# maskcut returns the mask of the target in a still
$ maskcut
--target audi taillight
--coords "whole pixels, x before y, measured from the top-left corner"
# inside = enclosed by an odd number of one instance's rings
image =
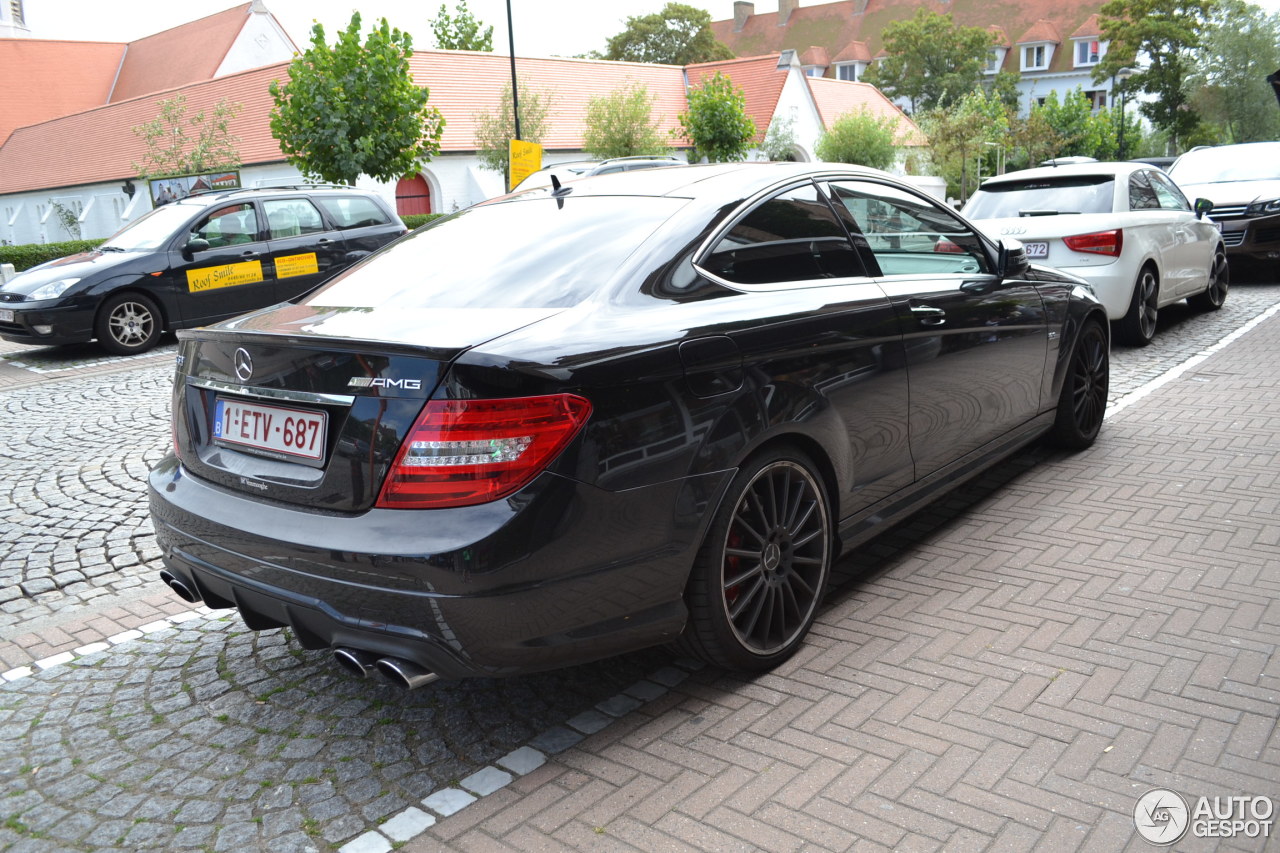
[[[1123,232],[1120,228],[1087,234],[1071,236],[1063,238],[1064,245],[1074,251],[1114,256],[1118,257],[1121,253],[1123,242]]]
[[[591,403],[570,393],[547,396],[480,400],[429,400],[407,435],[385,480],[376,505],[385,508],[437,508],[467,506],[497,500],[516,492],[544,470],[577,434],[591,413]]]
[[[940,237],[934,245],[933,250],[936,253],[965,254],[965,249],[954,242],[944,237]]]

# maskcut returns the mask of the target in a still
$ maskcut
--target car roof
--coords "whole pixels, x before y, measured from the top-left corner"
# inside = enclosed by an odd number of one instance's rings
[[[287,195],[297,195],[301,193],[338,193],[367,195],[375,195],[369,191],[350,186],[327,184],[298,184],[292,185],[253,187],[242,187],[201,191],[190,194],[172,204],[198,206],[206,206],[212,203],[233,200],[240,197],[254,198],[272,194]]]
[[[862,166],[828,163],[744,162],[742,163],[678,165],[657,169],[638,170],[587,177],[564,182],[562,191],[576,197],[614,195],[698,197],[710,196],[723,197],[735,193],[746,196],[788,179],[836,174],[864,177],[898,179],[884,172]],[[544,198],[554,193],[549,186],[521,190],[483,203],[489,204],[526,198]]]
[[[1039,167],[1012,172],[988,178],[983,182],[982,186],[1005,183],[1014,183],[1032,180],[1078,176],[1126,176],[1135,171],[1152,169],[1151,164],[1130,161],[1126,162],[1100,162],[1078,163]]]

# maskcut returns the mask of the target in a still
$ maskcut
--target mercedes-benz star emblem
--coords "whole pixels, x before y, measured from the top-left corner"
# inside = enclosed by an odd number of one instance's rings
[[[249,380],[253,372],[253,362],[248,352],[242,348],[237,348],[234,354],[234,367],[236,376],[240,381],[245,382]]]

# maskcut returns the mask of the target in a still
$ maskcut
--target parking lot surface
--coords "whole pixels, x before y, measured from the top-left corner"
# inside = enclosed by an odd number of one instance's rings
[[[652,652],[538,677],[432,685],[413,694],[350,677],[321,653],[302,651],[285,632],[248,633],[236,617],[193,610],[162,588],[145,508],[142,474],[166,449],[171,352],[122,363],[79,353],[13,349],[0,355],[0,410],[5,418],[0,571],[0,850],[180,849],[245,850],[632,849],[1146,849],[1130,816],[1139,794],[1160,786],[1191,796],[1276,795],[1280,608],[1277,430],[1280,342],[1280,286],[1244,284],[1215,315],[1168,308],[1151,348],[1114,351],[1112,402],[1122,402],[1093,449],[1071,457],[1033,447],[847,560],[806,649],[778,672],[748,681]],[[1265,849],[1265,838],[1185,840],[1178,849]],[[1223,338],[1266,316],[1234,341]]]

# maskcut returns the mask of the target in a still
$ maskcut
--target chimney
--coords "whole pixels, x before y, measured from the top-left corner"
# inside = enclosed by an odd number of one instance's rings
[[[799,0],[779,0],[778,5],[778,26],[786,26],[793,11],[799,4]]]
[[[749,0],[735,0],[734,5],[734,32],[740,32],[745,26],[750,17],[754,14],[754,3]]]

